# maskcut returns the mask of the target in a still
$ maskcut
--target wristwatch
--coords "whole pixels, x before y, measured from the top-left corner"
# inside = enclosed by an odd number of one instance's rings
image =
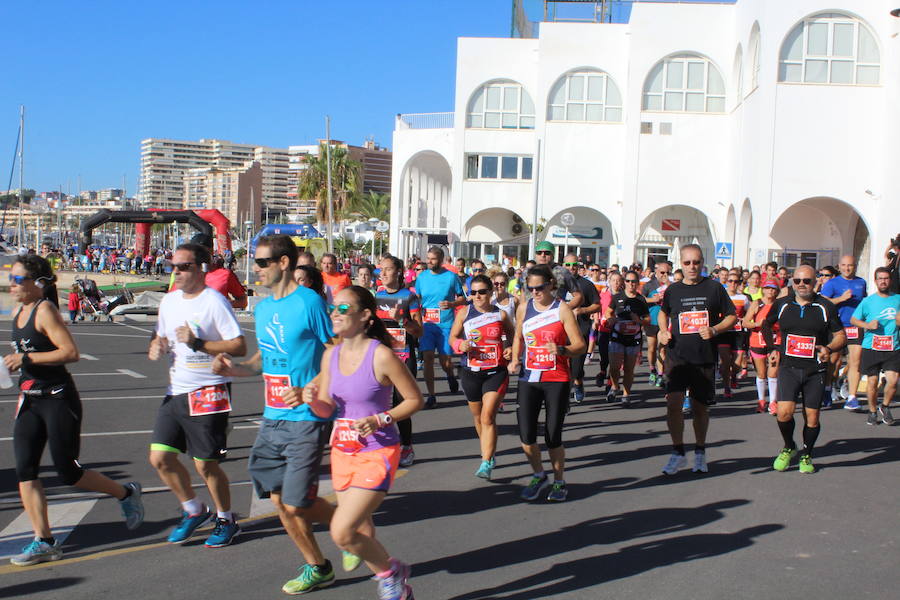
[[[379,424],[379,428],[387,426],[393,423],[393,418],[389,413],[385,411],[376,415]]]
[[[201,352],[203,347],[206,341],[198,337],[196,337],[190,346],[191,350],[195,352]]]

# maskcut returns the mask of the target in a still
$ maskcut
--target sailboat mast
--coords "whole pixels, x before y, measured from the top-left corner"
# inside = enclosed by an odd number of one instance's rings
[[[21,247],[24,231],[24,219],[23,214],[24,192],[24,122],[25,110],[24,105],[20,105],[20,134],[19,157],[19,203],[17,230],[17,241]]]

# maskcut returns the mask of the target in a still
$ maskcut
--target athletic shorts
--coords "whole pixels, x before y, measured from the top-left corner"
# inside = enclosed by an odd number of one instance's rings
[[[569,406],[570,382],[530,382],[520,379],[518,384],[517,395],[518,408],[517,413],[520,441],[526,445],[532,445],[536,443],[539,427],[539,417],[543,407],[545,417],[544,428],[544,439],[548,450],[562,446],[562,432],[565,416]]]
[[[667,353],[665,362],[666,388],[666,393],[684,393],[690,390],[690,396],[692,400],[697,401],[703,404],[709,405],[715,400],[715,364],[704,364],[696,365],[685,362],[671,351]]]
[[[646,336],[654,338],[658,335],[659,331],[659,327],[656,325],[645,325],[643,329]]]
[[[445,328],[434,323],[424,323],[423,334],[419,342],[419,351],[424,352],[434,351],[441,355],[453,355],[449,342],[451,328],[449,326]]]
[[[387,492],[392,484],[399,465],[400,453],[400,444],[351,454],[332,447],[330,458],[333,487],[335,491],[343,491],[350,487]]]
[[[857,333],[856,338],[852,340],[848,335],[846,341],[846,346],[861,345],[864,335],[862,334],[864,333],[859,327],[854,327],[844,326],[845,336],[848,329],[855,329]]]
[[[800,402],[808,409],[820,409],[824,393],[825,383],[825,371],[809,371],[793,367],[787,367],[781,366],[777,375],[778,386],[778,401]]]
[[[256,491],[259,498],[267,498],[273,493],[280,493],[283,504],[303,508],[309,508],[318,497],[319,473],[323,450],[329,439],[332,422],[274,420],[264,418],[249,456],[248,469]]]
[[[500,367],[500,368],[487,371],[473,371],[467,368],[462,368],[460,383],[468,402],[481,402],[484,394],[492,392],[497,392],[501,400],[505,395],[508,385],[509,377],[507,367]]]
[[[190,454],[195,460],[223,460],[227,452],[227,436],[228,412],[194,416],[189,415],[188,394],[178,394],[176,395],[167,395],[159,408],[151,440],[151,449]]]
[[[881,371],[887,371],[900,372],[900,349],[887,352],[863,348],[861,356],[860,371],[863,375],[877,377]]]
[[[768,353],[767,353],[765,348],[757,347],[750,347],[749,350],[751,357],[755,359],[766,358],[768,357]]]
[[[639,353],[641,346],[637,345],[632,345],[626,346],[618,342],[610,341],[608,348],[608,354],[623,354],[629,356],[634,356]]]

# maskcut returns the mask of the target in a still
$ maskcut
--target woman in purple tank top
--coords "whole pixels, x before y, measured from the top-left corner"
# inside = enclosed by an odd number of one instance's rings
[[[399,435],[394,421],[408,418],[423,407],[422,394],[408,369],[392,351],[390,337],[383,323],[377,316],[375,298],[366,288],[351,286],[337,293],[331,312],[333,331],[340,339],[340,344],[325,351],[319,378],[304,388],[303,399],[318,416],[336,416],[331,443],[332,480],[338,504],[330,525],[332,539],[343,550],[363,559],[374,573],[377,581],[379,599],[413,600],[412,590],[408,583],[410,569],[408,565],[391,557],[376,538],[372,515],[384,499],[398,467],[400,452]],[[392,397],[394,386],[404,400],[392,409]]]

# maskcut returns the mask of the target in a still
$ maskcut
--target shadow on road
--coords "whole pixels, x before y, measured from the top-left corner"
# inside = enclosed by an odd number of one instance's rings
[[[43,579],[26,583],[13,585],[5,587],[0,587],[0,598],[12,598],[38,594],[45,592],[53,591],[76,585],[82,582],[86,578],[78,577],[59,577],[50,579]]]

